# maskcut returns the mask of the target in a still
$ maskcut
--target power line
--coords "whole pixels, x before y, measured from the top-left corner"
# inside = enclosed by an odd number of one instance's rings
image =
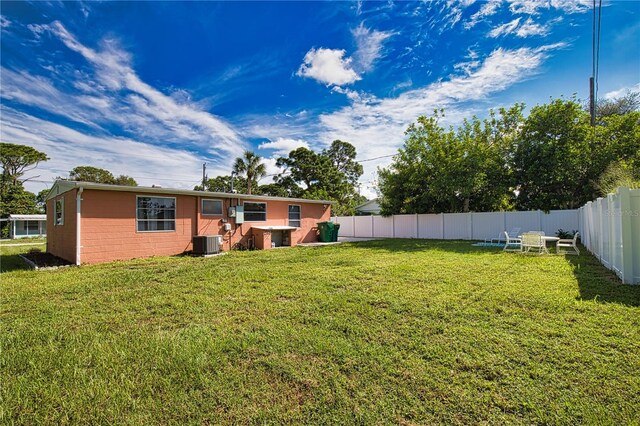
[[[356,162],[360,163],[365,162],[372,161],[384,158],[394,157],[394,156],[398,154],[389,154],[391,155],[386,155],[372,158],[361,160],[356,160]]]
[[[602,0],[599,0],[598,9],[597,34],[596,50],[595,73],[595,102],[597,103],[598,96],[599,82],[599,63],[600,41],[601,28],[602,6]]]

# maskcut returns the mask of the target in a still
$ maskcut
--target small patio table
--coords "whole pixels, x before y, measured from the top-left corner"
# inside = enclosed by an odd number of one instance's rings
[[[542,235],[541,238],[545,243],[545,250],[549,253],[548,249],[546,249],[546,244],[549,242],[556,242],[561,239],[558,237],[552,236],[548,236]],[[518,238],[522,238],[522,235],[519,235]]]

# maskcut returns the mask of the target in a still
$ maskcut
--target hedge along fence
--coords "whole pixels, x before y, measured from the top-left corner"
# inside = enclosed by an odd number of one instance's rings
[[[568,231],[578,230],[580,225],[579,210],[553,210],[547,213],[540,211],[464,213],[428,214],[395,215],[387,217],[377,216],[342,216],[333,218],[334,222],[339,223],[340,227],[339,235],[343,237],[366,238],[376,238],[380,237],[395,238],[452,239],[473,240],[485,240],[500,237],[505,230],[509,231],[514,228],[520,228],[522,232],[537,230],[543,231],[548,235],[555,235],[559,228]]]
[[[621,187],[615,193],[588,203],[579,209],[580,213],[581,242],[606,267],[612,270],[622,279],[623,283],[640,284],[640,189],[631,190],[627,188]]]

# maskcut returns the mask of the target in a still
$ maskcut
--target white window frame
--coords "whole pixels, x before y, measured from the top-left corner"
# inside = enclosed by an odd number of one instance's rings
[[[62,197],[54,200],[54,226],[60,226],[64,225],[64,197]],[[58,212],[60,217],[58,221]],[[57,207],[60,206],[60,208]]]
[[[201,214],[204,216],[209,216],[220,217],[224,215],[224,201],[221,199],[202,198],[204,199],[201,199]],[[211,201],[220,202],[221,206],[221,213],[217,214],[207,213],[204,212],[204,207],[205,201]]]
[[[138,230],[138,223],[141,221],[147,222],[154,221],[170,221],[170,219],[166,220],[159,220],[139,219],[138,216],[138,202],[139,198],[160,198],[173,199],[175,207],[174,208],[176,214],[173,216],[177,216],[177,201],[176,197],[159,196],[151,195],[136,195],[135,214],[136,221],[135,222],[135,228],[137,233],[157,233],[176,232],[177,226],[177,217],[174,217],[174,230]]]
[[[267,221],[268,213],[268,203],[266,202],[252,201],[243,201],[244,212],[244,216],[245,222],[265,222]],[[247,220],[247,216],[246,203],[257,204],[264,204],[265,208],[264,212],[253,211],[249,211],[249,213],[264,213],[264,220]]]
[[[292,220],[299,222],[299,225],[298,225],[294,227],[301,228],[302,216],[302,209],[300,204],[289,204],[287,208],[288,217],[287,218],[288,222],[288,226],[295,226],[291,224],[292,219],[289,217],[290,211],[289,212],[289,207],[294,206],[299,208],[299,217],[297,220],[295,219]]]

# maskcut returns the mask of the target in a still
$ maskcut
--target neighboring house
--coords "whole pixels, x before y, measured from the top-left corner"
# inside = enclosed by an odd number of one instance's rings
[[[47,198],[47,226],[49,230],[46,249],[49,253],[75,263],[96,263],[160,255],[174,255],[191,251],[193,236],[222,235],[223,251],[239,246],[263,249],[281,246],[294,246],[299,243],[317,241],[317,222],[329,221],[332,202],[328,201],[173,189],[154,187],[135,187],[57,180]]]
[[[9,229],[9,237],[13,239],[31,237],[45,237],[47,233],[46,220],[46,215],[22,215],[16,214],[14,215],[9,215],[8,220],[7,218]]]
[[[380,206],[378,203],[378,199],[374,199],[366,202],[355,207],[356,213],[358,215],[380,215]]]

